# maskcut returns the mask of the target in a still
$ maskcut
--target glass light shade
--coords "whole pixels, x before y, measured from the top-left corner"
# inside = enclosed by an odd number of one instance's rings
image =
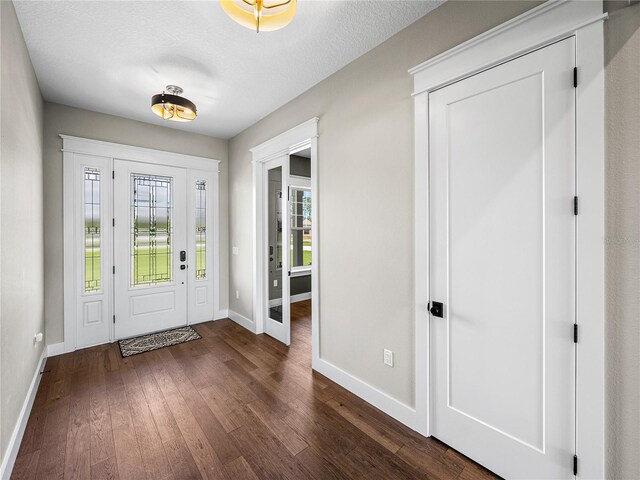
[[[179,121],[184,122],[190,121],[195,119],[197,115],[196,107],[194,103],[183,97],[176,95],[163,93],[152,96],[151,108],[154,113],[165,120]]]
[[[271,0],[271,2],[263,0],[220,0],[220,4],[227,15],[241,25],[257,32],[262,31],[273,31],[282,28],[291,22],[296,13],[297,5],[296,0]]]

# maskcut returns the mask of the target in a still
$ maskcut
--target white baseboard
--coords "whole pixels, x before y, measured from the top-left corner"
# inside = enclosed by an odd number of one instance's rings
[[[294,303],[302,301],[309,300],[313,297],[311,292],[306,292],[299,294],[290,296],[290,303]]]
[[[302,301],[311,299],[312,297],[311,291],[299,294],[290,296],[290,303],[294,303]],[[280,306],[282,305],[282,301],[279,297],[278,299],[269,300],[269,307]]]
[[[59,355],[66,353],[65,350],[65,346],[64,341],[60,343],[47,345],[47,357],[51,357]]]
[[[228,317],[236,323],[245,328],[253,333],[257,332],[256,331],[256,327],[254,321],[234,311],[230,310],[228,312]]]
[[[31,411],[38,388],[41,378],[41,372],[44,368],[44,364],[47,358],[47,349],[43,348],[43,352],[39,361],[31,383],[15,426],[9,441],[0,469],[0,478],[5,480],[10,478],[25,430]]]
[[[420,429],[416,410],[339,368],[323,359],[319,358],[314,363],[314,369],[334,382],[338,384],[390,416],[412,429],[423,435],[427,436],[428,434]]]
[[[227,309],[217,311],[214,315],[214,321],[217,320],[228,318],[229,318],[229,310]]]

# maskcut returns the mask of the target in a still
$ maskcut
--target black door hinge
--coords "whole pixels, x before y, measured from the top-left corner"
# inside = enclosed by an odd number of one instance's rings
[[[574,343],[578,343],[578,324],[574,324]]]
[[[112,267],[113,274],[115,274],[115,266]]]
[[[573,84],[574,88],[577,88],[578,84],[578,68],[576,67],[574,67],[573,72]]]
[[[573,475],[576,476],[577,476],[578,470],[578,459],[577,455],[574,455],[573,460]]]
[[[116,178],[115,177],[115,171],[112,171],[112,179]]]
[[[112,226],[115,227],[115,218],[112,218]]]
[[[573,207],[574,215],[578,215],[578,197],[576,196],[574,196]]]
[[[113,322],[115,325],[115,318],[116,318],[114,314],[113,316]]]

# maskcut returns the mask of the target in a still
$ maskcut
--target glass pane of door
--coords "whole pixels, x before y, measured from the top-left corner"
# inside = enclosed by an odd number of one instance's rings
[[[269,190],[268,191],[268,225],[269,259],[269,318],[278,322],[282,323],[282,167],[277,167],[268,171]]]
[[[173,211],[172,188],[172,177],[167,177],[132,173],[131,178],[132,191],[131,220],[131,283],[132,287],[156,285],[173,282],[172,215]]]
[[[283,319],[282,290],[283,220],[283,200],[282,177],[282,167],[281,166],[268,170],[268,213],[267,217],[268,227],[268,276],[269,282],[268,286],[269,318],[281,323]]]
[[[266,254],[264,280],[266,284],[263,292],[265,301],[262,306],[266,321],[264,322],[265,332],[286,345],[290,345],[290,309],[289,284],[290,262],[289,229],[290,217],[289,213],[288,160],[287,155],[269,161],[264,166],[262,177],[263,223],[264,227],[263,234],[264,250]]]

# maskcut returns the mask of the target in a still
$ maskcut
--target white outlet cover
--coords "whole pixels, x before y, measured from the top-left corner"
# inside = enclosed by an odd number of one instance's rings
[[[386,349],[384,349],[384,364],[393,367],[394,361],[394,356],[393,351]]]

